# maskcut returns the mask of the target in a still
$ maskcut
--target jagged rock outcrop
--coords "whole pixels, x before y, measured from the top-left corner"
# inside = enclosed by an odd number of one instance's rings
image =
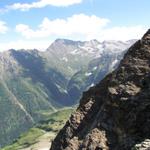
[[[101,82],[84,93],[79,106],[74,114],[72,114],[69,120],[64,127],[59,133],[55,139],[52,144],[51,150],[130,150],[136,148],[136,144],[141,143],[146,139],[150,139],[150,29],[141,40],[137,41],[133,46],[131,46],[121,62],[118,68],[113,72],[105,77]]]

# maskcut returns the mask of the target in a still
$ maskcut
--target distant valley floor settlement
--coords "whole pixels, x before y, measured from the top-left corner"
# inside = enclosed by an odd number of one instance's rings
[[[134,45],[130,47],[128,51],[125,55],[118,68],[112,73],[106,76],[101,82],[84,93],[79,106],[74,114],[72,114],[70,118],[64,127],[59,133],[55,139],[52,144],[51,150],[148,150],[148,146],[150,149],[150,82],[150,29],[141,40],[137,41]]]

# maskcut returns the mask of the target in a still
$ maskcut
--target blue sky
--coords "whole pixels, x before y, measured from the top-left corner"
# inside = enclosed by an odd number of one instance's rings
[[[150,13],[149,5],[150,7],[150,0],[0,0],[0,51],[12,48],[18,49],[23,48],[31,48],[46,49],[50,44],[53,41],[57,38],[64,38],[76,40],[85,40],[98,39],[99,41],[108,40],[123,40],[136,39],[141,37],[144,32],[149,28],[150,21],[149,17]]]

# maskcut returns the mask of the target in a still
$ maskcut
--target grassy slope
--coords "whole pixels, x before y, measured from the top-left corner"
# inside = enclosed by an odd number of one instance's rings
[[[33,83],[33,81],[29,78],[21,78],[21,77],[16,80],[15,79],[11,80],[7,80],[7,84],[9,88],[10,92],[11,90],[13,94],[14,94],[17,99],[31,115],[34,119],[38,119],[36,115],[36,111],[43,110],[47,110],[53,112],[55,110],[51,104],[50,102],[51,98],[51,97],[47,95],[47,94],[44,90],[44,89],[40,83]]]
[[[16,51],[12,50],[4,54],[0,61],[0,71],[1,75],[0,82],[0,147],[10,143],[15,139],[22,133],[26,131],[35,123],[42,119],[41,115],[37,112],[44,110],[47,110],[51,112],[55,112],[55,109],[59,106],[56,100],[61,101],[63,100],[59,98],[66,94],[58,89],[56,85],[63,89],[64,89],[66,82],[65,78],[60,73],[55,71],[50,68],[46,68],[45,62],[42,58],[38,56],[38,52],[26,51]],[[65,95],[64,97],[64,103],[65,101]]]
[[[10,92],[4,82],[0,81],[0,117],[0,143],[1,145],[11,142],[11,139],[12,141],[13,137],[18,137],[16,136],[22,132],[20,131],[25,131],[32,126],[33,122],[32,121],[20,107],[16,102],[16,100],[12,93]],[[17,129],[19,128],[20,130]]]
[[[27,132],[23,134],[11,145],[5,147],[0,150],[16,150],[28,148],[32,148],[32,144],[33,145],[36,143],[40,142],[39,139],[42,140],[43,135],[44,135],[51,132],[51,133],[55,133],[52,135],[56,136],[54,135],[63,127],[65,123],[68,119],[70,115],[73,111],[75,109],[71,108],[65,108],[67,109],[63,109],[51,114],[50,115],[48,111],[44,112],[42,112],[42,116],[43,115],[45,119],[38,124],[34,127],[32,128]],[[49,138],[48,141],[50,140]]]
[[[50,112],[54,112],[54,109],[50,102],[50,98],[42,88],[39,84],[33,84],[31,80],[27,80],[26,78],[18,78],[17,80],[13,80],[1,81],[0,79],[0,131],[0,146],[2,146],[9,143],[14,139],[20,134],[28,129],[32,126],[34,122],[36,122],[41,119],[41,117],[37,112],[40,110],[47,110]],[[32,117],[31,121],[27,115],[28,114]],[[23,109],[19,106],[23,105]],[[22,110],[24,109],[25,111]]]

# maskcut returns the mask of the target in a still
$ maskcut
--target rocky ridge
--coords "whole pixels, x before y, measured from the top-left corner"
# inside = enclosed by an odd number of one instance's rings
[[[56,68],[63,73],[66,77],[70,78],[71,77],[76,73],[81,70],[85,67],[87,67],[90,62],[91,61],[97,58],[99,59],[104,56],[103,55],[104,53],[107,54],[116,54],[124,51],[130,47],[136,40],[131,40],[123,42],[121,41],[108,41],[100,42],[96,40],[84,41],[75,41],[64,39],[57,39],[51,44],[47,50],[44,55],[48,60],[50,64],[53,64],[53,66],[56,70]]]
[[[59,133],[53,142],[50,150],[116,150],[125,150],[136,149],[138,144],[143,145],[142,142],[146,139],[150,138],[150,126],[149,128],[150,120],[150,55],[150,30],[148,30],[141,40],[137,41],[134,45],[130,47],[128,51],[125,55],[118,68],[113,72],[105,77],[101,82],[84,93],[79,106],[74,114],[72,114],[70,118],[64,127]],[[148,144],[147,140],[145,145],[150,145]],[[145,149],[149,149],[149,146],[148,147]]]

